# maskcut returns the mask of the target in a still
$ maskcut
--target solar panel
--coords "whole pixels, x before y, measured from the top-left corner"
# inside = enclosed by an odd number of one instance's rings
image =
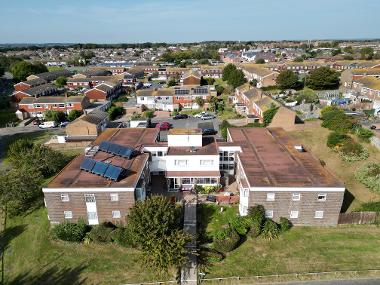
[[[119,178],[123,170],[122,168],[111,165],[110,164],[106,171],[104,175],[104,177],[105,177],[112,180],[117,181]]]
[[[81,170],[90,171],[92,170],[96,162],[95,160],[89,158],[85,158],[82,162],[80,166],[80,168]]]
[[[108,152],[109,146],[110,148],[110,143],[107,141],[102,141],[99,146],[99,150],[106,152]]]
[[[116,144],[110,143],[108,151],[109,152],[113,154],[117,154],[119,149],[119,146]]]
[[[120,155],[121,156],[129,159],[133,153],[134,150],[132,148],[126,147],[121,147],[119,150],[118,155]]]
[[[106,171],[109,166],[108,164],[101,162],[96,162],[94,167],[93,168],[91,172],[95,174],[97,174],[103,176],[104,176],[104,175]]]

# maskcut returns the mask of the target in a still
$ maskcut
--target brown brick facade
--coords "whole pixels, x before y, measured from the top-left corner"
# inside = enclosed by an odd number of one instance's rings
[[[86,223],[87,221],[87,209],[84,194],[94,194],[96,200],[97,212],[99,223],[106,221],[110,221],[114,223],[123,223],[128,212],[135,204],[135,199],[134,192],[119,192],[115,191],[103,192],[65,192],[65,189],[62,189],[62,192],[56,193],[44,193],[46,206],[49,214],[49,218],[52,223],[59,223],[65,221],[64,215],[64,211],[72,211],[73,218],[68,220],[74,222],[81,218],[83,218]],[[112,219],[112,212],[117,210],[120,211],[121,217],[120,219]],[[61,199],[61,194],[69,194],[69,202],[63,202]],[[117,193],[119,201],[111,201],[110,193]]]
[[[294,224],[311,225],[316,226],[337,225],[340,211],[343,200],[344,192],[324,192],[322,189],[320,192],[314,191],[302,191],[302,188],[300,189],[295,188],[293,192],[271,191],[266,192],[252,191],[249,192],[249,206],[259,205],[263,205],[266,210],[273,210],[273,220],[278,221],[280,217],[288,218]],[[299,216],[295,219],[290,219],[290,211],[299,211]],[[267,201],[267,193],[275,193],[275,201]],[[292,201],[293,193],[297,193],[301,195],[299,201]],[[318,201],[318,194],[326,194],[326,201]],[[315,218],[315,211],[323,211],[323,218]]]

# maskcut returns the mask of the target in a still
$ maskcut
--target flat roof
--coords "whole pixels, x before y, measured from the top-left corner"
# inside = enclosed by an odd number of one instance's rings
[[[203,137],[202,140],[202,146],[187,147],[171,146],[168,149],[167,155],[218,155],[218,149],[217,144],[214,137]]]
[[[75,158],[48,184],[47,188],[105,188],[109,187],[120,188],[135,188],[146,163],[149,158],[149,154],[143,153],[139,153],[134,157],[130,159],[125,158],[100,151],[98,151],[91,158],[97,161],[106,161],[113,165],[127,169],[127,174],[120,180],[115,182],[94,174],[81,170],[80,166],[85,157],[84,153]],[[153,129],[131,128],[119,129],[106,129],[95,141],[91,143],[91,146],[97,146],[103,141],[108,141],[125,146],[132,147],[137,151],[142,151],[141,144],[154,142],[157,136],[159,130]]]
[[[242,153],[237,153],[251,187],[344,187],[343,183],[325,168],[321,164],[310,152],[300,152],[295,149],[295,145],[300,145],[281,128],[230,128],[228,131],[231,137],[233,144],[239,144],[242,149]]]

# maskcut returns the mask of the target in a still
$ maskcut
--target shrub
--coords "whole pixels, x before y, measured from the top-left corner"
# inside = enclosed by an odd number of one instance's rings
[[[380,192],[380,163],[379,163],[372,162],[362,166],[355,174],[355,178],[360,182],[370,189],[377,192]]]
[[[274,239],[278,237],[280,232],[278,225],[273,220],[269,219],[267,219],[264,224],[262,232],[262,235],[267,239]]]
[[[236,231],[233,228],[229,227],[225,229],[220,231],[219,231],[214,234],[214,241],[213,239],[214,249],[215,249],[220,252],[224,253],[229,252],[235,249],[238,245],[240,241],[240,237]]]
[[[262,223],[257,221],[258,220],[253,220],[252,222],[251,220],[250,228],[248,233],[252,238],[256,238],[257,237],[261,234],[262,228]]]
[[[200,256],[199,258],[203,261],[200,263],[204,264],[208,264],[221,261],[224,259],[224,255],[221,253],[211,248],[202,247],[200,250]]]
[[[248,210],[248,217],[251,219],[252,223],[258,222],[257,223],[261,225],[260,226],[264,223],[265,219],[265,208],[261,205],[255,205],[257,206],[250,207]]]
[[[268,126],[271,122],[278,110],[278,107],[274,106],[271,106],[271,108],[263,112],[263,121],[265,126]]]
[[[358,209],[354,210],[358,212],[362,211],[365,211],[380,212],[380,201],[371,201],[373,202],[369,202],[361,204],[361,205]]]
[[[62,240],[72,242],[81,242],[84,238],[89,229],[89,227],[81,220],[79,220],[78,223],[74,223],[66,222],[56,225],[52,230],[53,237]]]
[[[353,162],[368,159],[369,155],[368,151],[360,144],[356,143],[351,140],[346,140],[341,147],[339,151],[339,153],[343,160],[349,162]]]
[[[239,235],[244,236],[246,235],[249,230],[250,226],[250,222],[249,217],[235,216],[229,221],[230,225]]]
[[[340,132],[334,131],[328,135],[327,142],[327,146],[331,148],[338,147],[342,145],[349,137],[345,134]]]
[[[110,234],[112,241],[120,245],[125,247],[134,246],[132,236],[129,231],[128,228],[120,227],[115,228]]]
[[[291,221],[284,217],[280,217],[279,224],[280,230],[281,232],[285,232],[291,229],[292,225]]]
[[[153,118],[154,114],[155,111],[153,110],[148,110],[144,112],[143,117],[148,119],[149,118]]]
[[[339,109],[336,107],[330,107],[332,106],[322,109],[321,113],[321,117],[323,121],[321,125],[322,127],[327,128],[334,131],[345,133],[353,129],[354,124],[353,120],[345,114],[343,110]]]
[[[124,108],[119,106],[111,106],[107,111],[109,115],[109,117],[112,121],[113,120],[122,115],[123,115],[124,111]]]
[[[370,139],[374,134],[371,130],[360,127],[356,129],[356,134],[359,139],[366,142],[369,142]]]
[[[106,223],[103,223],[99,225],[93,227],[89,233],[89,238],[90,236],[91,241],[96,242],[110,242],[112,241],[111,237],[111,233],[114,229],[111,225]]]

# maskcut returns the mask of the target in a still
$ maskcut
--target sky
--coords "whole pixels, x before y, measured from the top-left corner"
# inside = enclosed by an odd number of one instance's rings
[[[210,40],[278,40],[329,39],[351,39],[380,38],[380,0],[374,0],[231,0],[89,0],[1,0],[0,12],[0,43],[124,43],[147,42],[192,42]]]

